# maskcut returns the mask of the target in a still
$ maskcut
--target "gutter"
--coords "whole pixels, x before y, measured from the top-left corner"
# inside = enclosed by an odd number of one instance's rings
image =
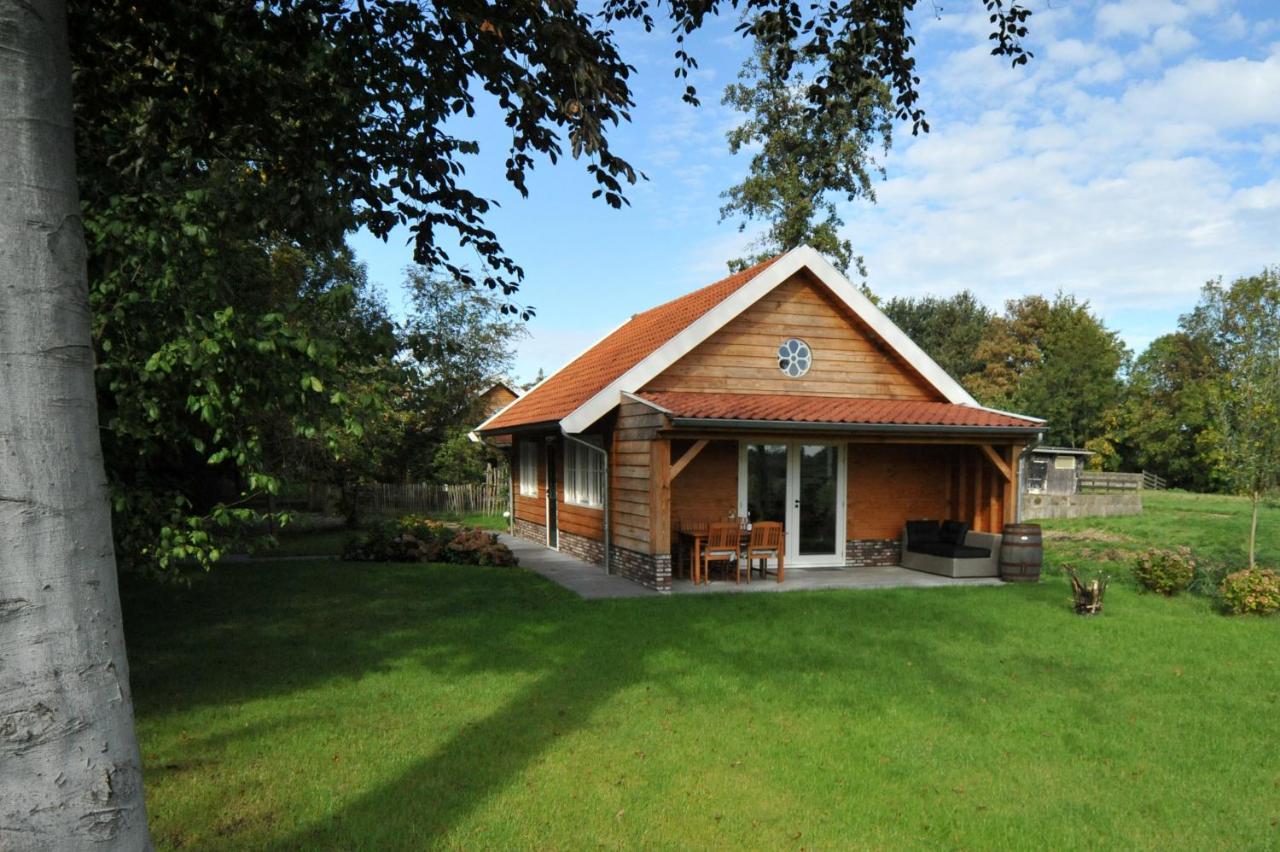
[[[567,441],[572,442],[586,448],[590,451],[600,453],[603,459],[603,465],[604,479],[602,491],[603,525],[603,551],[604,569],[606,574],[611,574],[610,494],[609,490],[610,472],[608,451],[601,446],[597,446],[568,433],[561,428],[561,435]]]
[[[1044,430],[1043,426],[1030,425],[1025,427],[986,427],[933,424],[902,424],[839,423],[802,421],[704,418],[671,416],[671,425],[675,427],[696,428],[717,428],[776,431],[817,431],[828,432],[937,434],[987,436],[1016,435],[1031,435],[1040,436]]]

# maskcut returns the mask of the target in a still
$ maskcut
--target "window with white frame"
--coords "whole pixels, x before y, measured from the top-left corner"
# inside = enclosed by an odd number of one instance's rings
[[[519,443],[519,495],[536,497],[538,493],[538,480],[537,476],[538,464],[538,444],[534,441],[525,440]]]
[[[605,477],[604,455],[602,450],[585,446],[577,441],[570,440],[565,442],[565,463],[564,490],[566,503],[589,507],[602,507],[605,487]],[[597,436],[584,436],[582,439],[596,447],[601,447],[601,439]]]

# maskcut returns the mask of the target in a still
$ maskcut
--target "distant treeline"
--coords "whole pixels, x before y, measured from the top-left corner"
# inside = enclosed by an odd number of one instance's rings
[[[1280,329],[1280,274],[1273,269],[1224,285],[1220,280],[1206,283],[1196,308],[1180,318],[1177,329],[1156,339],[1136,358],[1085,302],[1060,292],[1055,297],[1029,296],[1008,301],[1002,313],[993,312],[967,290],[949,298],[893,298],[880,306],[893,320],[983,404],[1045,418],[1050,422],[1046,442],[1097,451],[1093,464],[1104,469],[1152,470],[1166,476],[1172,486],[1201,491],[1232,490],[1234,456],[1229,447],[1242,393],[1270,377],[1280,386],[1280,340],[1266,329]],[[1245,346],[1246,328],[1253,328],[1260,346]],[[1271,405],[1266,398],[1248,405]],[[1266,338],[1273,340],[1269,355]]]

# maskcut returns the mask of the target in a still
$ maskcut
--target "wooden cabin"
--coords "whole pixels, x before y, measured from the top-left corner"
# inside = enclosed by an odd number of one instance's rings
[[[481,436],[511,440],[515,534],[580,557],[652,588],[668,590],[672,582],[673,529],[728,518],[784,524],[786,567],[846,569],[899,562],[902,529],[910,518],[964,519],[976,530],[997,532],[1017,515],[1019,455],[1045,428],[1041,420],[982,407],[815,250],[803,246],[636,316],[477,427]]]
[[[1027,453],[1025,474],[1026,478],[1025,491],[1030,494],[1044,494],[1071,495],[1081,493],[1081,480],[1087,460],[1096,453],[1086,450],[1062,447],[1038,446]]]
[[[495,382],[478,396],[481,415],[487,418],[506,407],[520,397],[523,393],[519,388],[504,380],[500,380]]]

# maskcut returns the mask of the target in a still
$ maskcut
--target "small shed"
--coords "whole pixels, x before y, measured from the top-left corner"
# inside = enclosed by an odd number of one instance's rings
[[[1027,455],[1024,492],[1032,494],[1060,494],[1069,495],[1079,493],[1081,477],[1086,459],[1095,453],[1080,449],[1061,447],[1038,446]]]

